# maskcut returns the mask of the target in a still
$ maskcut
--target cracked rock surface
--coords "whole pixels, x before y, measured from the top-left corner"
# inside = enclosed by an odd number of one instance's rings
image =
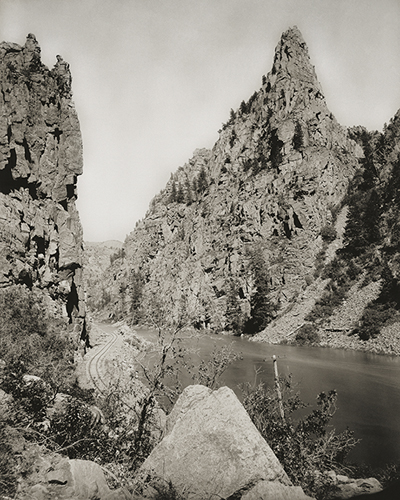
[[[82,330],[85,313],[82,277],[82,229],[75,203],[77,178],[82,172],[82,141],[79,123],[72,99],[70,66],[59,55],[54,67],[50,70],[41,62],[40,48],[34,35],[29,34],[24,46],[6,42],[0,43],[0,287],[21,284],[42,289],[49,298],[49,305],[66,316]]]
[[[283,468],[267,443],[262,437],[232,390],[225,386],[215,391],[200,385],[188,386],[182,393],[168,418],[164,438],[153,450],[140,469],[137,479],[139,484],[143,480],[144,488],[143,494],[146,499],[155,496],[158,482],[171,483],[179,494],[188,499],[247,498],[260,498],[260,491],[264,494],[263,498],[303,500],[309,499],[300,488],[293,486]]]

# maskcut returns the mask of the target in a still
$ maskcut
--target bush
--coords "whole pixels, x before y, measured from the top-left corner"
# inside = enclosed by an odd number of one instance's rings
[[[344,462],[347,455],[357,443],[351,431],[347,430],[337,435],[334,430],[328,432],[328,425],[336,410],[337,393],[333,390],[328,393],[322,392],[317,397],[317,408],[313,410],[307,415],[296,420],[291,416],[298,410],[305,409],[307,406],[294,391],[290,377],[280,381],[283,397],[284,419],[281,418],[277,393],[261,384],[253,390],[249,385],[242,386],[244,397],[243,403],[252,420],[261,434],[268,443],[283,466],[289,477],[295,485],[300,485],[308,495],[321,498],[328,486],[321,479],[317,471],[334,470],[339,473],[346,471]]]
[[[9,496],[14,496],[17,488],[17,471],[16,473],[17,466],[15,454],[11,443],[10,442],[9,430],[4,422],[0,422],[0,440],[1,444],[0,449],[0,492]]]
[[[76,458],[93,460],[101,454],[101,448],[108,443],[107,436],[101,428],[93,427],[92,422],[92,414],[88,406],[82,402],[74,398],[69,398],[67,404],[59,409],[53,417],[51,421],[51,433],[53,441],[62,449],[64,449],[69,458]]]
[[[5,392],[12,392],[12,384],[20,384],[19,378],[26,373],[40,377],[45,383],[49,384],[54,392],[65,388],[70,384],[73,374],[73,365],[74,347],[66,324],[59,320],[49,317],[41,295],[22,286],[15,286],[0,292],[0,357],[5,363],[5,373],[13,373],[18,374],[14,381],[9,377],[5,380],[0,380],[0,389],[3,383],[9,384]]]
[[[337,236],[337,232],[334,226],[328,224],[321,228],[321,236],[323,240],[329,243],[335,240]]]
[[[386,304],[369,304],[365,310],[361,319],[361,325],[351,333],[358,335],[361,340],[369,340],[378,336],[382,327],[384,326],[387,321],[397,315],[397,311]]]
[[[6,422],[3,415],[0,415],[0,498],[5,500],[8,498],[16,498],[19,477],[26,477],[32,472],[34,463],[37,458],[37,446],[31,446],[22,438],[18,432],[10,427]]]
[[[295,336],[295,340],[298,345],[312,345],[319,344],[320,338],[318,334],[317,329],[314,325],[310,324],[303,324]]]
[[[221,376],[231,364],[241,357],[235,353],[231,343],[231,345],[219,348],[215,345],[210,361],[201,360],[197,372],[192,377],[195,383],[203,385],[212,389],[215,389],[219,387],[219,379]]]

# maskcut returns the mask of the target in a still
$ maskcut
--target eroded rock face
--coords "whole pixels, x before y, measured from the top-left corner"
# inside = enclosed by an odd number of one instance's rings
[[[249,258],[249,250],[261,253],[270,275],[270,298],[276,310],[282,309],[297,297],[313,274],[315,258],[322,246],[321,228],[332,222],[334,209],[342,200],[357,165],[357,158],[362,155],[361,148],[348,137],[347,130],[339,125],[328,108],[322,90],[310,61],[306,45],[298,29],[293,28],[284,33],[276,49],[272,70],[263,80],[262,88],[238,108],[221,130],[219,139],[211,150],[196,150],[192,159],[172,176],[164,191],[155,197],[146,216],[125,241],[126,260],[119,270],[113,268],[109,281],[116,288],[115,309],[125,303],[125,314],[130,311],[132,291],[132,271],[142,279],[141,302],[146,311],[154,310],[154,296],[167,297],[169,316],[178,320],[183,293],[192,323],[225,329],[228,322],[229,297],[233,297],[244,318],[249,315],[251,297],[255,290],[255,274]]]
[[[34,35],[29,34],[24,46],[4,42],[0,44],[0,281],[0,287],[6,287],[17,282],[43,289],[53,301],[55,307],[59,309],[82,329],[85,312],[82,279],[82,230],[77,210],[75,206],[77,176],[82,173],[82,142],[79,122],[71,97],[71,76],[68,65],[59,55],[54,68],[50,70],[41,63],[40,48]]]
[[[142,494],[148,498],[154,497],[157,490],[170,483],[179,494],[188,499],[257,498],[258,491],[271,491],[275,498],[308,499],[300,488],[294,488],[278,460],[264,439],[262,438],[232,390],[226,387],[213,391],[203,386],[190,386],[184,390],[168,418],[165,436],[152,452],[140,469],[137,481],[143,486]],[[256,489],[251,496],[252,488]]]

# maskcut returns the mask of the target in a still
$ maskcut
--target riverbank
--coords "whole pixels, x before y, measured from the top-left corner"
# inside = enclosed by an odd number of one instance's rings
[[[400,356],[400,323],[397,323],[384,327],[379,335],[375,338],[365,341],[361,340],[355,335],[350,335],[346,332],[338,332],[324,331],[320,332],[320,347],[326,347],[338,349],[353,350],[383,355]]]
[[[345,300],[338,306],[330,317],[318,326],[318,322],[312,323],[306,319],[309,314],[314,309],[316,301],[322,296],[328,281],[318,279],[309,286],[290,307],[269,324],[263,331],[254,336],[251,340],[273,344],[287,344],[296,345],[295,339],[297,331],[305,324],[312,324],[318,327],[317,332],[320,339],[317,347],[328,347],[337,349],[352,350],[392,356],[400,356],[400,322],[398,321],[383,327],[377,337],[364,341],[356,335],[349,335],[359,324],[362,319],[367,304],[373,301],[378,297],[381,290],[381,285],[380,281],[370,283],[365,285],[361,279],[352,286]]]
[[[318,334],[320,338],[319,343],[314,346],[327,348],[358,351],[375,354],[393,356],[400,356],[400,323],[397,323],[384,327],[381,332],[377,337],[365,341],[358,338],[357,335],[352,335],[346,330],[341,331],[337,330],[319,330]],[[282,338],[282,335],[269,335],[249,337],[251,341],[275,345],[299,345],[294,341],[295,333],[291,336]]]

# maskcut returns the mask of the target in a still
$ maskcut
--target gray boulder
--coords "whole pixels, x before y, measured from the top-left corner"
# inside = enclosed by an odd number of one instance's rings
[[[177,494],[188,499],[215,499],[228,498],[234,495],[239,498],[246,494],[249,500],[256,497],[250,493],[254,487],[273,492],[271,498],[285,498],[308,499],[300,488],[294,488],[280,463],[269,446],[259,433],[233,391],[225,386],[216,391],[197,385],[185,389],[168,418],[164,438],[155,448],[140,469],[136,479],[138,492],[147,498],[154,498],[157,492],[171,486]],[[292,496],[284,496],[286,493],[292,492]]]
[[[382,485],[376,478],[354,479],[339,475],[335,477],[332,477],[334,486],[333,491],[328,495],[327,500],[346,500],[361,495],[364,499],[364,495],[368,495],[382,491]]]
[[[124,489],[112,490],[108,487],[103,470],[101,466],[92,461],[73,459],[70,460],[55,454],[39,456],[34,468],[35,472],[25,481],[21,482],[19,493],[17,498],[21,500],[52,500],[56,499],[61,500],[125,500],[132,498]]]

